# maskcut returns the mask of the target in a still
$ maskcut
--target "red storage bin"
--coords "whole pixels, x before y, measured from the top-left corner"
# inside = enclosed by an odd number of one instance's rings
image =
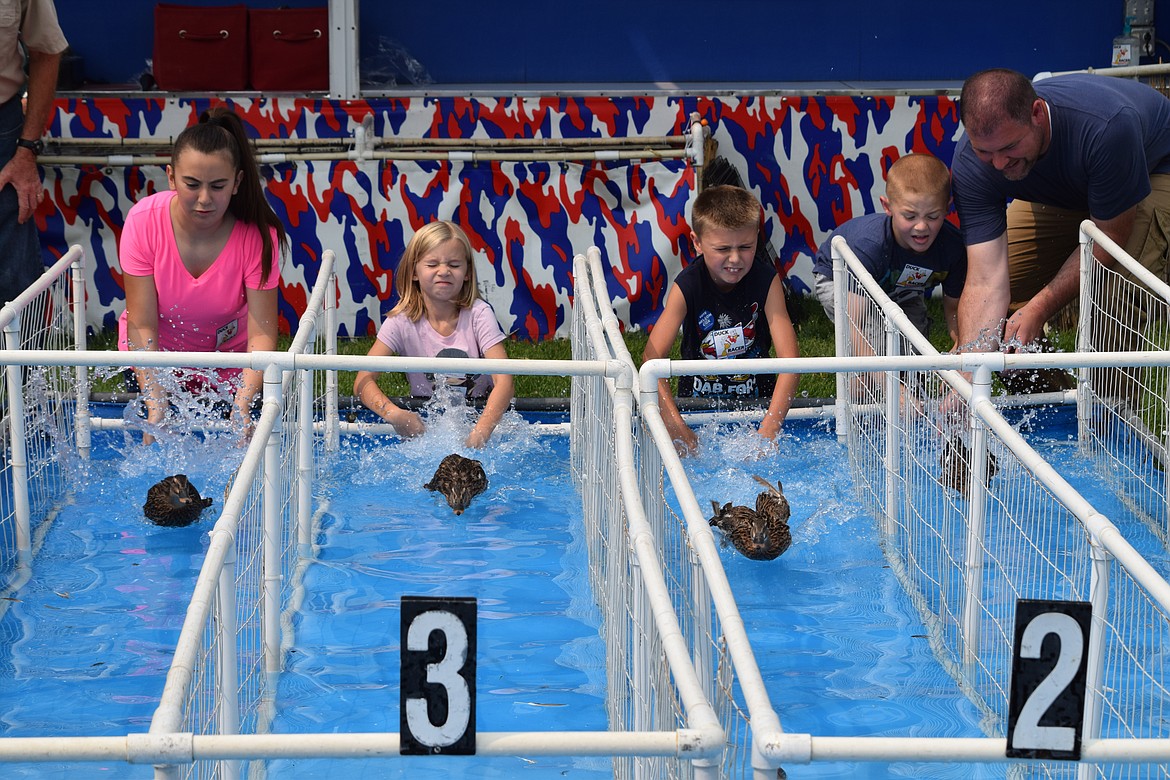
[[[155,25],[153,71],[155,80],[160,88],[171,91],[236,91],[246,89],[248,76],[247,9],[244,5],[210,7],[176,5],[160,3],[155,8]]]
[[[325,91],[329,88],[328,6],[305,8],[249,9],[250,81],[252,88],[261,91]]]

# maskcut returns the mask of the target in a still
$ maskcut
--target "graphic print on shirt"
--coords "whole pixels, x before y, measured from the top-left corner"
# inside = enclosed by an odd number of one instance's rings
[[[730,315],[725,312],[720,314],[717,321],[710,311],[704,310],[699,314],[698,321],[701,330],[706,332],[700,343],[700,351],[704,358],[712,360],[744,356],[754,345],[760,305],[752,303],[747,323],[733,323]],[[727,376],[693,376],[693,396],[717,396],[726,395],[749,397],[757,396],[757,384],[755,375],[744,374]]]
[[[920,289],[924,289],[927,285],[934,271],[932,269],[910,264],[907,264],[903,269],[899,277],[896,282],[897,287]]]
[[[474,386],[480,375],[476,374],[437,374],[427,372],[424,376],[434,385],[436,376],[441,376],[447,387],[453,389],[459,394],[465,397]],[[444,348],[438,352],[435,357],[444,358],[468,358],[471,356],[466,351],[456,348]]]

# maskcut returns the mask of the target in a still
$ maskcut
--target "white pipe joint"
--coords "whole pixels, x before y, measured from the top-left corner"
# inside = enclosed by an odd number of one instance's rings
[[[678,744],[677,756],[692,759],[707,757],[714,758],[720,755],[725,745],[726,736],[723,730],[716,723],[714,727],[681,729],[677,730]]]
[[[759,746],[760,754],[770,761],[774,761],[780,764],[811,764],[812,752],[812,736],[808,734],[796,734],[777,731],[756,736],[756,742]]]
[[[455,150],[448,153],[448,160],[454,162],[474,162],[476,158],[476,154],[472,151]]]
[[[126,736],[126,758],[129,764],[191,764],[194,760],[194,733],[165,733],[161,734],[133,733]]]
[[[685,149],[687,156],[692,158],[694,165],[702,167],[705,163],[705,151],[706,129],[697,113],[692,113],[690,117],[691,123]]]
[[[120,167],[129,167],[135,165],[135,159],[133,155],[111,155],[107,157],[107,163],[109,166]]]
[[[620,390],[632,391],[634,380],[634,371],[632,366],[625,361],[613,359],[606,362],[606,366],[605,373],[606,377],[614,379],[617,387]]]
[[[999,352],[992,353],[984,352],[976,352],[972,353],[961,353],[960,370],[974,373],[983,367],[989,371],[996,372],[1004,370],[1006,364],[1005,359],[1005,353]]]
[[[288,161],[288,155],[285,153],[263,153],[258,155],[258,162],[262,164],[280,164]]]

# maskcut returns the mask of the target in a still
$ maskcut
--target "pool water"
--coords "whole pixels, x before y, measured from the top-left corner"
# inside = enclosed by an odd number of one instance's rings
[[[588,579],[579,503],[569,472],[567,437],[538,435],[519,416],[510,414],[481,458],[490,484],[461,517],[423,486],[444,454],[463,450],[461,424],[438,425],[425,437],[404,442],[350,436],[317,492],[325,507],[314,539],[317,559],[304,576],[305,601],[292,619],[293,637],[279,685],[274,732],[398,731],[399,598],[403,595],[474,596],[478,601],[477,727],[482,731],[604,730],[604,650]],[[99,434],[94,465],[77,477],[77,496],[49,529],[30,584],[17,594],[0,621],[0,736],[116,735],[147,730],[224,487],[242,453],[231,440],[178,437],[145,449],[117,433]],[[792,508],[793,547],[775,562],[749,561],[729,547],[721,553],[774,705],[787,731],[842,735],[980,736],[978,714],[933,659],[918,616],[885,564],[872,519],[861,513],[842,462],[845,451],[824,423],[791,422],[769,458],[750,460],[754,442],[745,430],[701,430],[702,455],[687,463],[699,501],[749,503],[759,489],[751,474],[782,482]],[[612,774],[607,760],[518,756],[498,759],[445,757],[270,762],[269,777],[606,777]],[[143,518],[140,504],[150,483],[180,471],[217,501],[201,523],[186,529],[158,529]],[[821,764],[799,768],[800,777],[1003,777],[1005,767]],[[151,766],[25,764],[4,766],[5,778],[152,777]],[[1053,436],[1059,452],[1074,458],[1064,430]]]
[[[305,603],[294,621],[295,643],[280,683],[274,732],[399,731],[399,599],[403,596],[475,597],[478,611],[477,728],[486,731],[606,730],[604,649],[599,633],[600,618],[589,584],[580,508],[568,470],[568,437],[534,436],[514,417],[493,437],[493,446],[478,453],[462,449],[463,429],[443,427],[420,439],[397,443],[349,438],[323,490],[330,503],[317,536],[317,562],[305,575]],[[608,760],[517,756],[469,761],[456,757],[410,757],[353,761],[273,761],[269,777],[511,777],[522,771],[525,777],[604,777],[612,774]],[[443,456],[456,450],[482,461],[489,487],[458,517],[438,494],[423,489]]]

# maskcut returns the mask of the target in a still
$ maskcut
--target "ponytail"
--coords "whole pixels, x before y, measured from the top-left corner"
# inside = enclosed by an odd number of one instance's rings
[[[226,108],[220,107],[207,110],[200,115],[198,123],[183,130],[176,139],[172,152],[172,162],[178,159],[182,151],[188,148],[207,154],[227,152],[237,170],[243,173],[239,187],[231,199],[229,209],[235,218],[247,224],[255,225],[259,230],[262,242],[261,283],[265,283],[271,274],[274,249],[272,233],[276,233],[279,251],[282,256],[288,249],[287,234],[283,223],[277,216],[267,201],[259,174],[255,152],[242,122],[234,112]]]

